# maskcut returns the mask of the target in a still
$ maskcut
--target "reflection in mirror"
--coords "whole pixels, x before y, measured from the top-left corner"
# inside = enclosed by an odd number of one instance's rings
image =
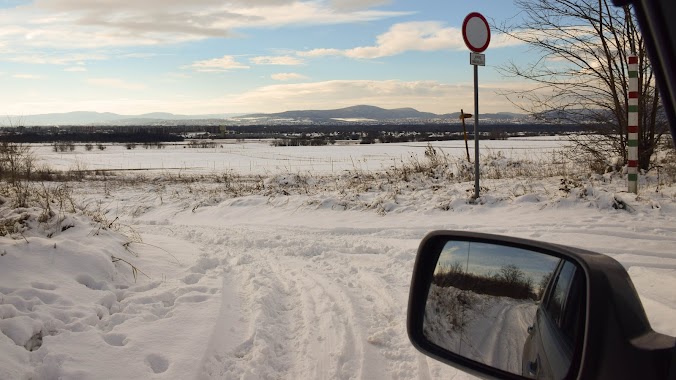
[[[550,318],[540,318],[540,314],[549,314],[546,310],[542,312],[543,299],[555,298],[559,317],[569,295],[583,290],[571,287],[571,273],[561,273],[568,285],[562,287],[555,297],[549,297],[548,287],[556,282],[560,269],[567,261],[538,252],[492,244],[462,241],[449,241],[444,246],[435,269],[426,304],[423,330],[425,337],[435,344],[457,354],[496,368],[528,377],[563,378],[567,373],[572,355],[572,347],[553,347],[560,342],[552,338],[551,326],[556,326],[559,322]],[[584,302],[576,302],[576,309],[568,312],[578,315]],[[575,302],[568,301],[569,306]],[[538,326],[542,323],[548,326]]]

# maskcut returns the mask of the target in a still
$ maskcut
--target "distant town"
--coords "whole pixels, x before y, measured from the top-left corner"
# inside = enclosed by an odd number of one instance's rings
[[[191,116],[155,113],[132,117],[107,113],[83,112],[27,116],[22,118],[6,117],[10,121],[0,127],[0,141],[20,143],[106,143],[155,143],[202,139],[273,139],[272,144],[277,146],[298,145],[325,145],[347,140],[364,144],[400,142],[453,140],[474,137],[474,118],[466,119],[464,129],[459,112],[441,115],[423,112],[410,108],[388,110],[371,106],[355,106],[333,110],[305,111],[291,111],[274,114],[257,114],[222,117],[215,115],[203,115]],[[585,132],[592,130],[592,124],[551,119],[543,121],[524,114],[508,113],[480,114],[479,134],[485,139],[504,139],[517,136],[535,136]]]

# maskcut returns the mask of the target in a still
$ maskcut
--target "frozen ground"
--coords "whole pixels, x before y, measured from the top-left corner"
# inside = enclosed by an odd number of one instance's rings
[[[560,191],[560,178],[491,180],[479,205],[467,202],[471,183],[432,183],[423,179],[400,185],[394,193],[389,188],[293,190],[233,197],[218,191],[222,184],[89,181],[72,184],[76,202],[87,212],[43,216],[43,209],[10,209],[8,204],[0,205],[3,220],[15,220],[20,232],[0,238],[0,379],[127,379],[131,378],[202,379],[431,379],[470,377],[418,353],[407,340],[405,321],[409,283],[417,244],[427,232],[437,229],[455,229],[497,233],[583,247],[613,256],[628,268],[655,330],[676,336],[676,187],[644,188],[638,197],[623,192],[624,180],[596,176],[577,185],[571,192]],[[615,209],[619,198],[630,208]],[[286,181],[273,176],[266,183]]]

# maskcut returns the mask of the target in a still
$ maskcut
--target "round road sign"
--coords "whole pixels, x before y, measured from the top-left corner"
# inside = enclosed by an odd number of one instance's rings
[[[462,30],[463,38],[466,45],[470,50],[476,53],[480,53],[486,50],[490,42],[490,29],[488,23],[484,17],[484,16],[476,12],[474,12],[467,15],[463,21]]]

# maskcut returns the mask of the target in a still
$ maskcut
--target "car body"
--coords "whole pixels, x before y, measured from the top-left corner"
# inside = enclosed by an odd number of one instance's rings
[[[564,378],[573,359],[575,348],[580,345],[575,339],[581,336],[580,331],[584,326],[583,322],[585,295],[581,290],[585,288],[583,271],[570,261],[561,260],[550,281],[540,303],[532,326],[528,327],[528,336],[523,348],[522,361],[522,376],[537,379],[557,379]]]

